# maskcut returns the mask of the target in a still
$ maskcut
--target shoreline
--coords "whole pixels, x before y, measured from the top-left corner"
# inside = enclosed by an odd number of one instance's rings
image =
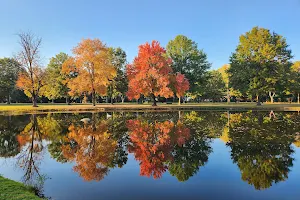
[[[101,112],[111,112],[118,111],[135,112],[139,112],[174,111],[246,111],[250,110],[261,111],[300,111],[300,104],[293,103],[291,104],[281,104],[277,103],[273,104],[264,104],[260,106],[257,106],[256,103],[208,103],[191,103],[179,105],[175,104],[171,104],[159,103],[158,106],[151,106],[151,104],[135,104],[131,103],[123,104],[119,103],[117,104],[97,104],[95,107],[90,104],[73,104],[69,105],[65,104],[39,104],[39,107],[32,107],[31,104],[0,104],[0,114],[32,114],[54,112],[94,112],[92,111]]]

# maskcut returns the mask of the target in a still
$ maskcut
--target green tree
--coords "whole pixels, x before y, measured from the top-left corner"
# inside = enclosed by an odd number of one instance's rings
[[[264,28],[254,27],[252,30],[240,36],[240,40],[235,52],[232,55],[230,59],[229,79],[230,86],[242,92],[242,94],[247,94],[251,96],[256,95],[257,99],[261,95],[268,94],[272,103],[273,103],[275,94],[286,87],[286,75],[289,71],[291,65],[290,60],[292,57],[291,50],[288,49],[288,45],[285,38],[275,32],[271,33],[270,30]]]
[[[225,84],[222,78],[222,77],[221,73],[216,70],[211,70],[213,71],[209,71],[208,74],[206,82],[201,86],[202,90],[202,98],[208,99],[212,99],[214,101],[218,101],[222,98],[225,91]]]
[[[0,59],[0,93],[1,97],[2,95],[7,97],[7,104],[10,104],[11,100],[11,95],[16,89],[16,82],[18,78],[18,75],[21,70],[20,64],[15,60],[11,58],[2,58],[4,59]]]
[[[300,95],[299,97],[300,89],[300,61],[295,61],[291,69],[292,73],[291,71],[290,84],[289,92],[293,94],[293,95],[297,95],[297,99],[298,105],[300,102]]]
[[[127,63],[126,56],[126,52],[120,48],[116,48],[109,48],[109,53],[110,51],[113,66],[115,67],[117,72],[117,76],[113,79],[110,82],[107,93],[109,94],[111,100],[111,104],[116,97],[120,97],[122,99],[122,103],[124,102],[126,93],[128,88],[127,85],[128,85],[128,81],[126,76],[125,69]]]
[[[186,37],[182,35],[177,35],[174,40],[169,41],[167,48],[167,55],[172,59],[173,63],[172,67],[174,72],[178,72],[185,75],[188,80],[190,84],[190,91],[194,96],[198,96],[197,91],[199,90],[199,86],[205,82],[205,77],[206,71],[210,68],[211,64],[207,60],[207,56],[203,50],[199,50],[197,43]]]
[[[62,53],[62,52],[51,58],[47,68],[46,70],[47,74],[47,83],[44,95],[48,98],[52,100],[54,100],[58,98],[66,98],[66,102],[69,103],[69,97],[68,93],[69,89],[68,90],[67,83],[66,74],[62,73],[62,64],[70,57],[65,53]]]

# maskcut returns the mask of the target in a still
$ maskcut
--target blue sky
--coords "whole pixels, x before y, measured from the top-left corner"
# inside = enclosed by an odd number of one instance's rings
[[[240,35],[248,31],[255,26],[267,28],[284,36],[293,52],[294,60],[300,60],[300,0],[186,0],[182,1],[176,0],[89,0],[82,1],[67,0],[1,0],[0,25],[0,57],[9,57],[19,50],[17,32],[29,30],[43,39],[41,53],[45,66],[48,62],[49,58],[60,52],[65,52],[71,54],[71,50],[82,38],[99,38],[109,46],[122,47],[126,52],[130,63],[136,55],[139,45],[148,41],[157,40],[164,46],[179,33],[185,35],[198,43],[198,47],[207,53],[209,61],[214,69],[218,68],[229,61],[229,57],[237,45]]]

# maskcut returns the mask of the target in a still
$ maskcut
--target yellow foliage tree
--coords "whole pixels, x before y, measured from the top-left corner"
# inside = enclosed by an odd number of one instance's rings
[[[111,57],[109,53],[108,49],[105,44],[98,39],[83,39],[73,50],[74,57],[69,58],[63,65],[62,70],[63,73],[70,75],[70,73],[75,73],[77,77],[72,77],[68,82],[68,86],[70,90],[69,94],[72,96],[84,94],[92,94],[93,107],[96,105],[96,94],[105,95],[110,81],[116,76],[116,70],[111,61]]]
[[[230,102],[230,97],[233,96],[239,96],[241,95],[239,91],[229,87],[229,78],[227,70],[231,67],[230,66],[229,64],[226,64],[224,65],[220,68],[218,70],[221,74],[223,81],[224,81],[227,93],[226,94],[227,102]]]

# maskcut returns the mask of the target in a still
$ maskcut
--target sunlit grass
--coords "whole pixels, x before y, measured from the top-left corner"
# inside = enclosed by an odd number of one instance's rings
[[[49,110],[58,111],[66,111],[87,110],[91,110],[95,109],[95,110],[119,108],[134,109],[144,108],[151,107],[152,103],[136,104],[138,103],[117,103],[113,104],[105,103],[98,103],[95,107],[90,104],[73,104],[69,105],[62,103],[50,104],[52,103],[46,103],[44,104],[38,104],[38,107],[34,107],[30,104],[9,104],[11,105],[4,104],[0,104],[0,111],[10,111],[14,112],[23,111],[45,111]],[[187,107],[194,108],[198,108],[202,107],[209,108],[209,107],[214,108],[250,108],[248,109],[255,108],[266,108],[270,109],[273,108],[296,107],[300,107],[300,105],[295,103],[289,104],[291,103],[283,103],[267,104],[265,103],[261,106],[257,106],[256,103],[249,102],[245,103],[212,103],[208,102],[206,103],[182,103],[180,106],[176,103],[169,104],[163,103],[158,103],[158,108],[173,108],[171,107],[177,108],[181,107],[183,108]]]
[[[0,177],[0,199],[7,200],[39,200],[42,198],[37,197],[34,192],[34,189],[28,186],[26,186],[21,183],[16,182],[5,178],[1,176]]]

